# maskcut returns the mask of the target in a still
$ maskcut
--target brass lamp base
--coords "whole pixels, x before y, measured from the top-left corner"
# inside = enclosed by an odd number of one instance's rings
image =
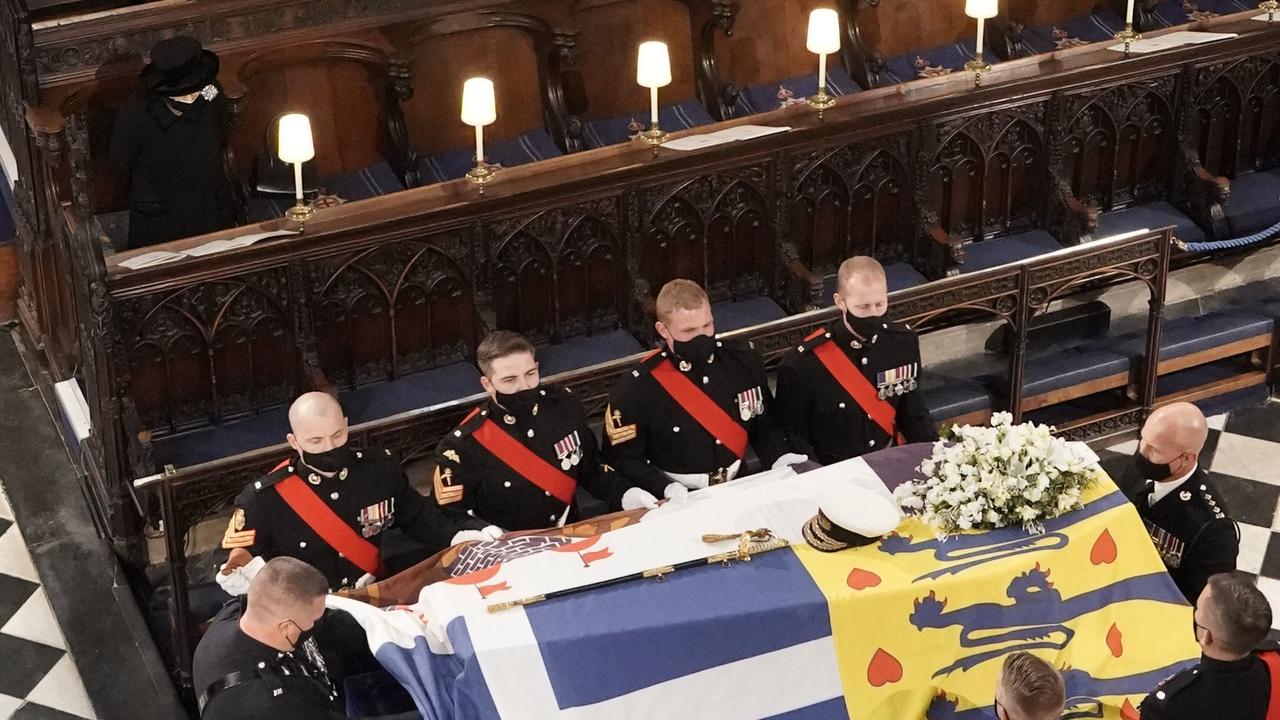
[[[1280,1],[1276,0],[1265,0],[1259,4],[1259,9],[1267,13],[1268,16],[1267,23],[1273,22],[1276,12],[1280,10]]]
[[[827,93],[825,86],[820,86],[817,92],[806,100],[809,105],[820,112],[829,109],[834,106],[836,101],[835,97]]]
[[[465,175],[473,184],[477,186],[479,194],[483,195],[485,185],[493,180],[497,173],[497,167],[480,161]]]
[[[656,124],[653,127],[638,134],[637,137],[643,142],[650,145],[656,146],[660,145],[668,140],[668,133],[662,130]]]
[[[1124,43],[1124,52],[1127,56],[1130,51],[1130,46],[1142,38],[1141,34],[1133,29],[1132,24],[1126,24],[1124,29],[1116,33],[1115,38]]]
[[[992,66],[983,60],[975,58],[965,63],[965,70],[974,73],[974,83],[975,87],[981,86],[982,74],[988,73],[992,70]]]
[[[285,214],[285,218],[290,221],[302,224],[313,217],[315,213],[315,208],[298,200],[298,203],[288,209]]]

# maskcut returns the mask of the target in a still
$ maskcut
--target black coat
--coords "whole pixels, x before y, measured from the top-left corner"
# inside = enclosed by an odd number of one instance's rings
[[[1264,720],[1267,714],[1271,685],[1270,674],[1264,662],[1254,653],[1243,659],[1229,662],[1203,657],[1199,665],[1181,672],[1163,682],[1143,700],[1139,707],[1142,720],[1197,720],[1202,718],[1216,720]]]
[[[223,163],[223,151],[226,144],[226,102],[221,94],[210,102],[197,99],[197,106],[180,116],[175,114],[167,98],[139,94],[129,99],[120,109],[114,124],[110,150],[111,163],[118,180],[128,186],[129,224],[129,248],[135,248],[229,228],[236,224],[235,196]],[[172,107],[186,107],[173,101]]]
[[[779,368],[775,403],[779,421],[786,430],[794,449],[823,464],[829,464],[889,447],[893,440],[851,397],[812,351],[821,344],[832,343],[861,371],[873,388],[886,391],[884,399],[895,409],[896,430],[910,443],[937,440],[936,427],[917,389],[920,365],[919,343],[915,333],[901,324],[883,322],[881,331],[865,341],[858,341],[841,322],[831,332],[824,331],[787,354]]]
[[[1131,498],[1171,576],[1188,601],[1194,606],[1210,575],[1233,571],[1236,567],[1239,537],[1236,525],[1227,515],[1219,494],[1202,469],[1198,468],[1193,475],[1154,505],[1150,505],[1145,485]]]
[[[621,496],[628,486],[612,469],[601,464],[596,436],[588,426],[583,405],[566,389],[555,385],[541,388],[535,413],[527,417],[512,415],[491,401],[480,407],[457,428],[443,438],[437,449],[434,493],[437,503],[449,512],[479,519],[507,530],[527,530],[554,526],[566,510],[566,504],[518,473],[480,444],[473,433],[488,420],[537,455],[577,481],[584,489],[616,510],[620,508]]]
[[[682,409],[651,374],[654,367],[672,355],[666,350],[652,354],[621,377],[611,394],[605,417],[604,461],[624,476],[630,484],[646,489],[660,498],[670,480],[662,471],[684,474],[710,474],[731,466],[738,458]],[[763,361],[750,343],[736,340],[720,340],[710,363],[680,368],[679,358],[670,358],[677,368],[748,432],[749,442],[766,470],[789,449],[783,430],[777,425]]]
[[[277,483],[297,473],[313,492],[356,532],[381,549],[385,530],[394,526],[427,546],[418,560],[446,547],[457,530],[484,527],[478,521],[447,516],[410,487],[398,462],[388,451],[381,449],[355,450],[355,460],[344,479],[339,476],[325,478],[300,465],[295,455],[287,464],[247,487],[236,499],[236,509],[222,541],[223,549],[244,548],[251,554],[268,560],[278,556],[294,557],[312,565],[324,575],[333,589],[352,586],[365,572],[330,546],[294,512],[278,491]]]

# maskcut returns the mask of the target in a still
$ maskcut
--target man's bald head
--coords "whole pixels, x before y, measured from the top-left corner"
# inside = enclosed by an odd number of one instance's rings
[[[1166,464],[1170,466],[1170,478],[1178,478],[1190,471],[1196,463],[1208,436],[1207,422],[1203,414],[1195,405],[1185,402],[1177,402],[1157,408],[1144,423],[1141,433],[1139,452],[1153,463],[1160,465]]]
[[[871,318],[883,316],[887,309],[887,281],[885,272],[881,264],[870,256],[854,256],[845,260],[838,269],[836,292],[833,298],[835,304],[843,313],[858,318]],[[846,316],[845,323],[849,322]]]
[[[298,397],[290,407],[288,414],[290,426],[292,431],[287,437],[290,446],[303,453],[319,454],[343,445],[347,442],[348,422],[338,401],[331,395],[321,392],[309,392]]]

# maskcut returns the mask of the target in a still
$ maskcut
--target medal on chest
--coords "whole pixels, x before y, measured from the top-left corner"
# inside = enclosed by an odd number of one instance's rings
[[[763,398],[763,392],[759,385],[737,395],[737,402],[741,419],[745,422],[764,413]]]
[[[900,396],[917,388],[918,384],[918,363],[911,363],[877,373],[876,383],[878,396],[881,400],[896,396]]]
[[[358,520],[361,528],[361,535],[365,538],[373,537],[392,524],[394,512],[394,498],[390,498],[366,507],[360,511]]]
[[[579,434],[576,430],[555,444],[554,448],[562,470],[566,471],[580,463],[582,456],[582,448]]]

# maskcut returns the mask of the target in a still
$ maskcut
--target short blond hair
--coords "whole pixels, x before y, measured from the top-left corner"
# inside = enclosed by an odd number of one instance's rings
[[[687,279],[675,279],[665,284],[661,289],[656,300],[656,312],[659,320],[665,323],[675,310],[696,310],[710,302],[706,293],[697,283]]]
[[[1026,717],[1035,720],[1059,719],[1065,704],[1065,685],[1060,673],[1049,663],[1027,652],[1015,652],[1005,658],[1002,668],[1001,683],[1005,689],[1009,703],[1014,705]]]
[[[843,291],[855,280],[878,280],[887,284],[886,273],[880,262],[869,256],[854,256],[847,259],[840,265],[837,275],[837,292]]]

